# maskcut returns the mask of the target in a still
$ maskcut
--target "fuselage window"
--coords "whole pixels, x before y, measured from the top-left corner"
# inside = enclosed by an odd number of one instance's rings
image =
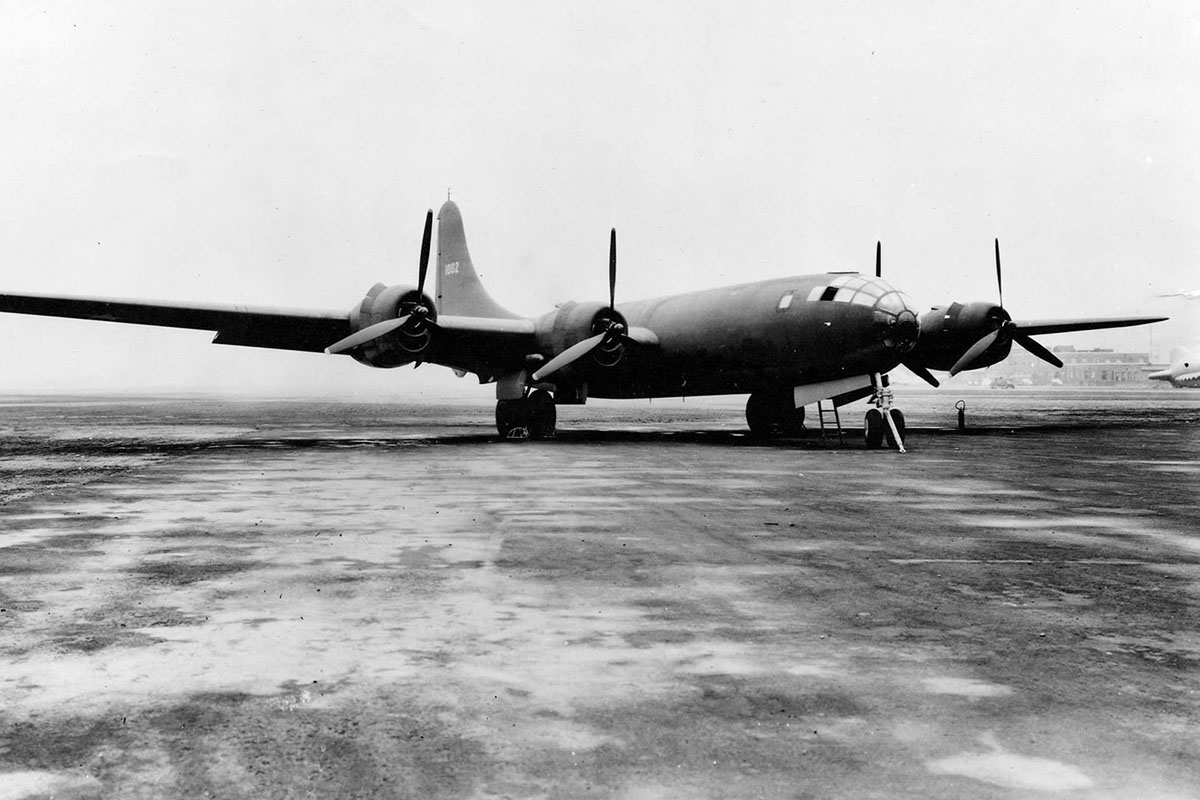
[[[793,300],[793,292],[786,292],[780,299],[777,307],[777,311],[785,311],[790,308]]]

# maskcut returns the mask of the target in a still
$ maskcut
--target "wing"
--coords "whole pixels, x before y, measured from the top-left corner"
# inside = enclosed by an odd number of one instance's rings
[[[525,367],[527,354],[538,352],[535,332],[535,323],[529,319],[486,318],[445,315],[436,318],[435,326],[436,334],[428,352],[422,359],[458,370],[476,373],[484,383],[500,375],[518,372]]]
[[[1168,317],[1145,317],[1111,318],[1089,318],[1066,320],[1013,320],[1012,323],[1026,336],[1135,326],[1163,321]]]
[[[345,312],[229,306],[191,305],[167,302],[150,302],[116,299],[17,294],[0,294],[0,312],[94,320],[179,328],[216,331],[213,343],[312,352],[320,352],[351,332],[349,313]]]

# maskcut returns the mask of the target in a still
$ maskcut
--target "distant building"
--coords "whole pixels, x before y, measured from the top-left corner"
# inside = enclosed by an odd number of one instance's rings
[[[1148,385],[1146,375],[1153,369],[1149,353],[1119,352],[1109,349],[1076,350],[1072,345],[1054,347],[1052,351],[1063,363],[1063,368],[1057,368],[1032,355],[1015,343],[1009,358],[991,368],[989,372],[1006,377],[1016,385],[1118,386]]]

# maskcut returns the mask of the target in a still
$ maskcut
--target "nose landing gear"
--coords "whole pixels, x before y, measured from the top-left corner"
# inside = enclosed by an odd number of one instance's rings
[[[905,422],[902,412],[892,406],[893,393],[880,374],[876,373],[873,380],[874,392],[871,401],[875,407],[868,409],[865,418],[865,442],[867,449],[879,449],[886,440],[889,447],[902,453],[906,452],[903,441],[905,430]]]

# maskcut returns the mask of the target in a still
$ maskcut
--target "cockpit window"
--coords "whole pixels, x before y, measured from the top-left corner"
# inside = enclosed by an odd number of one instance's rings
[[[850,302],[859,305],[871,306],[875,303],[875,298],[867,292],[857,292],[850,298]]]
[[[809,295],[809,301],[825,301],[842,302],[866,306],[873,306],[890,313],[897,314],[912,305],[908,297],[895,289],[881,279],[865,277],[857,274],[844,274],[831,277],[830,283],[826,286],[815,287]]]
[[[777,311],[785,311],[790,308],[793,300],[794,292],[786,292],[780,299],[777,306]]]
[[[883,310],[897,314],[905,309],[908,305],[905,298],[902,293],[893,291],[886,294],[879,300],[878,307]]]

